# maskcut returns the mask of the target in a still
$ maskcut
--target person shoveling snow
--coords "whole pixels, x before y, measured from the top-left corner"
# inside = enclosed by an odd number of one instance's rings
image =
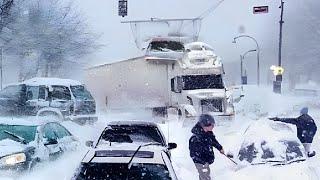
[[[189,145],[190,155],[198,171],[199,175],[199,180],[211,180],[210,173],[210,169],[209,165],[213,163],[215,158],[214,155],[213,147],[214,147],[219,150],[221,154],[224,154],[224,149],[216,139],[215,136],[212,131],[215,124],[215,122],[214,118],[210,115],[206,114],[202,114],[199,118],[199,120],[196,124],[192,129],[192,131],[193,135],[191,137],[189,141]]]
[[[297,129],[297,136],[303,145],[307,154],[308,157],[312,157],[315,156],[315,151],[310,151],[311,144],[316,133],[317,129],[317,127],[312,117],[308,115],[308,109],[309,108],[305,107],[301,109],[300,114],[301,114],[299,117],[295,118],[279,118],[277,117],[269,118],[270,120],[279,121],[296,125]]]

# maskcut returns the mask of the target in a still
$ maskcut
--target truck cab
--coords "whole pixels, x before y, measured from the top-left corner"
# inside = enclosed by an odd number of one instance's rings
[[[224,117],[223,119],[234,117],[234,111],[232,103],[232,96],[228,94],[223,80],[224,70],[220,58],[214,54],[213,49],[207,44],[200,42],[196,42],[185,45],[186,50],[183,58],[176,63],[177,68],[172,72],[171,83],[171,87],[172,105],[178,108],[178,114],[182,119],[197,116],[203,113],[209,113],[215,116]]]

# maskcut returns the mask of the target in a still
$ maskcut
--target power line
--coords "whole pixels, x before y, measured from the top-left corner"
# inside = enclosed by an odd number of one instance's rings
[[[221,0],[216,4],[215,4],[205,11],[199,16],[197,17],[201,19],[202,19],[206,18],[209,14],[215,11],[225,0]]]

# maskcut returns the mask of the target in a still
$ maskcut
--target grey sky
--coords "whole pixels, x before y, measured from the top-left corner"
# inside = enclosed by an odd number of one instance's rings
[[[280,0],[273,1],[267,0],[248,0],[244,1],[234,0],[225,0],[217,9],[203,20],[200,35],[200,41],[204,41],[214,47],[217,55],[221,56],[225,63],[235,62],[239,62],[239,55],[250,49],[255,49],[255,45],[253,41],[249,39],[241,39],[235,44],[232,43],[233,37],[238,36],[240,27],[244,27],[244,34],[250,35],[256,38],[261,47],[261,63],[264,67],[261,73],[263,77],[270,72],[269,68],[271,64],[277,64],[279,23],[280,9],[278,8],[280,4]],[[94,32],[102,35],[99,42],[106,45],[98,52],[89,56],[90,64],[100,64],[127,59],[133,57],[138,56],[142,53],[136,48],[129,24],[122,24],[121,21],[126,20],[133,20],[150,19],[151,17],[162,18],[189,18],[196,17],[213,5],[219,1],[207,0],[128,0],[128,16],[124,18],[118,16],[118,0],[75,0],[79,8],[88,18],[88,22]],[[304,6],[297,0],[293,0],[285,3],[284,26],[284,39],[283,58],[287,57],[288,54],[286,46],[291,43],[287,33],[297,27],[294,16],[301,5]],[[256,55],[253,53],[248,55],[246,59],[248,68],[256,73]],[[269,5],[269,13],[254,15],[252,11],[253,6],[258,6],[261,5]]]

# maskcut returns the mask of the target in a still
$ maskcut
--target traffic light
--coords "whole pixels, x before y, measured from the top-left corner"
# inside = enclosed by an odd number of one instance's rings
[[[123,17],[127,16],[128,4],[127,0],[119,0],[118,9],[118,15]]]

